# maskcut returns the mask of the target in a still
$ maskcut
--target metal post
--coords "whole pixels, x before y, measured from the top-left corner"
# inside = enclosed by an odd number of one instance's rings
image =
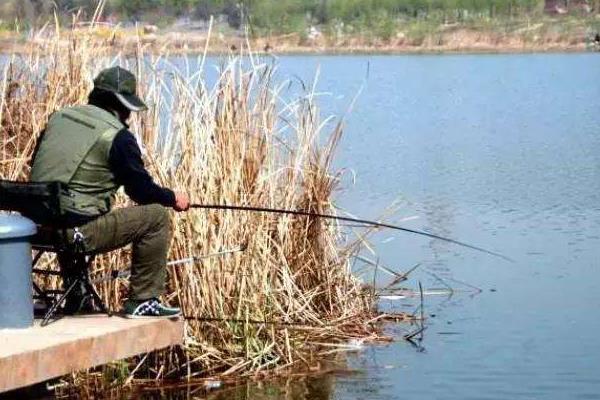
[[[26,328],[33,325],[33,304],[31,271],[32,267],[32,259],[30,239],[36,232],[36,226],[31,220],[15,214],[0,214],[0,329],[11,328]]]

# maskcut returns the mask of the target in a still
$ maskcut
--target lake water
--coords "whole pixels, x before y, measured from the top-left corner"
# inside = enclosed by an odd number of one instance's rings
[[[347,129],[339,151],[338,166],[354,170],[356,183],[339,195],[341,205],[364,218],[374,218],[394,200],[401,199],[399,211],[389,220],[396,223],[406,217],[418,216],[402,223],[406,227],[423,229],[498,251],[516,260],[512,263],[457,246],[392,231],[382,232],[373,238],[381,262],[402,271],[419,262],[423,263],[406,286],[416,288],[420,280],[425,289],[444,287],[436,276],[457,290],[453,296],[425,296],[426,331],[419,348],[401,340],[391,344],[371,346],[349,356],[349,366],[362,372],[285,384],[245,387],[222,393],[217,398],[270,399],[600,399],[600,319],[598,313],[600,305],[600,56],[593,54],[567,55],[538,55],[380,56],[281,57],[280,76],[297,76],[308,81],[320,67],[319,90],[331,93],[320,100],[325,112],[343,113],[362,84],[364,88],[347,120]],[[386,301],[381,306],[396,311],[413,310],[418,301]],[[400,337],[409,327],[391,325],[388,332]],[[461,282],[481,288],[480,295]]]
[[[401,271],[422,262],[406,285],[415,290],[420,280],[425,290],[449,285],[457,290],[453,296],[425,296],[426,332],[417,347],[400,339],[413,326],[390,325],[387,332],[399,338],[392,344],[368,346],[348,356],[347,366],[356,373],[237,388],[214,394],[214,399],[347,399],[600,399],[600,319],[598,313],[600,305],[600,54],[560,55],[391,56],[287,56],[279,59],[279,77],[296,77],[309,82],[319,68],[322,113],[343,114],[361,87],[362,91],[346,121],[346,133],[340,145],[337,166],[347,169],[345,191],[339,194],[339,204],[361,217],[376,219],[384,208],[400,198],[399,211],[388,221],[458,239],[506,254],[514,259],[514,263],[446,243],[386,230],[372,237],[381,263]],[[413,311],[420,302],[410,300],[382,300],[381,308],[398,311]],[[386,277],[379,274],[379,284],[384,285]],[[471,286],[482,289],[476,296]]]

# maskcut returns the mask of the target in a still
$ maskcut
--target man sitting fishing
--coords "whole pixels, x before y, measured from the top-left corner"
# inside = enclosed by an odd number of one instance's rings
[[[128,298],[122,307],[124,316],[130,318],[159,317],[173,317],[181,314],[180,309],[166,306],[159,299],[165,290],[166,278],[166,261],[172,234],[167,206],[179,212],[189,209],[189,199],[186,193],[173,191],[156,184],[144,166],[140,149],[134,136],[129,130],[127,122],[132,112],[147,110],[147,106],[136,94],[136,77],[130,72],[118,66],[101,71],[94,81],[94,87],[89,95],[88,104],[65,108],[53,114],[39,140],[34,153],[30,181],[35,182],[58,181],[69,186],[69,194],[61,195],[61,201],[66,211],[67,225],[71,234],[75,227],[84,235],[85,251],[97,253],[110,251],[132,244],[131,276]],[[121,186],[137,206],[112,210],[116,192]]]

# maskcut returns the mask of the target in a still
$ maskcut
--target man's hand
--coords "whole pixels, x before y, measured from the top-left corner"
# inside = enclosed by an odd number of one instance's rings
[[[174,206],[173,207],[175,210],[179,212],[186,211],[190,208],[190,203],[189,198],[187,194],[182,192],[175,192],[176,201]]]

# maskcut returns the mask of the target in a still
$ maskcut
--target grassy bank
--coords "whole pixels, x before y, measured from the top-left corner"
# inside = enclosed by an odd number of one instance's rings
[[[402,53],[535,52],[551,52],[555,51],[576,52],[596,50],[593,43],[596,33],[600,32],[600,18],[593,16],[544,16],[533,19],[527,18],[474,18],[467,21],[448,23],[435,19],[413,19],[399,20],[380,29],[327,26],[314,27],[310,30],[282,34],[266,32],[254,33],[235,30],[222,23],[207,24],[204,29],[144,26],[126,28],[119,24],[103,24],[92,30],[97,43],[108,52],[136,53],[140,45],[148,52],[161,53],[167,49],[172,54],[201,54],[206,51],[210,54],[238,54],[239,50],[249,46],[256,53],[290,54],[331,53]],[[56,43],[55,28],[48,24],[43,30],[26,33],[19,33],[7,30],[0,32],[0,51],[27,53],[31,45],[45,47]],[[86,36],[90,34],[89,27],[80,25],[75,30],[75,35]],[[69,29],[62,37],[69,36],[73,30]],[[63,38],[63,46],[69,46],[68,40]]]
[[[133,117],[132,126],[144,148],[146,164],[161,184],[188,191],[195,203],[256,205],[337,214],[334,200],[340,177],[332,168],[336,145],[342,133],[342,125],[324,124],[312,89],[292,98],[286,91],[287,83],[276,83],[276,67],[250,54],[223,58],[217,83],[208,87],[203,77],[206,61],[199,57],[197,67],[179,69],[169,63],[167,49],[160,55],[145,52],[141,43],[133,59],[116,52],[97,37],[103,32],[94,30],[45,33],[44,46],[30,44],[11,56],[0,73],[0,178],[26,180],[29,172],[28,164],[37,137],[52,113],[63,106],[84,103],[94,77],[101,68],[116,63],[138,72],[142,95],[151,106],[149,111]],[[275,375],[298,371],[318,371],[324,356],[346,349],[348,341],[379,340],[373,293],[365,289],[349,270],[353,256],[362,249],[364,230],[356,237],[356,228],[345,228],[336,223],[312,218],[216,211],[194,211],[173,215],[174,237],[169,256],[170,260],[214,253],[243,245],[247,250],[169,269],[167,302],[181,306],[188,318],[185,347],[166,350],[73,376],[67,390],[90,397],[134,382],[161,382],[217,376],[224,381],[233,377]],[[92,270],[93,278],[103,276],[113,267],[127,267],[130,254],[126,249],[98,257]],[[119,280],[102,284],[99,292],[114,310],[118,308],[126,291],[127,281]],[[122,193],[118,203],[120,207],[131,205]],[[46,281],[39,284],[53,285],[57,282]]]

